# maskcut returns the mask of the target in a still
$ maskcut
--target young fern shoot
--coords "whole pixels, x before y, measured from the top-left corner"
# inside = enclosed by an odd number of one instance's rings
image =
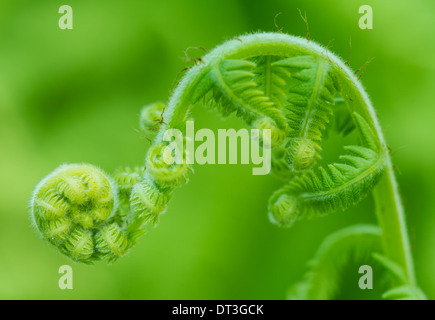
[[[147,154],[143,169],[119,169],[111,178],[95,167],[88,165],[65,165],[54,171],[37,186],[31,204],[35,224],[42,236],[75,261],[88,263],[102,259],[112,262],[129,251],[150,222],[155,226],[166,209],[175,189],[188,182],[192,169],[189,160],[189,150],[176,150],[184,162],[168,162],[166,130],[184,128],[192,106],[200,102],[226,116],[234,114],[253,129],[271,129],[272,171],[287,183],[271,196],[268,210],[271,221],[283,227],[289,227],[303,217],[324,215],[353,206],[370,193],[374,194],[379,227],[349,228],[323,246],[308,279],[297,291],[300,298],[329,298],[335,290],[327,288],[328,282],[312,279],[321,279],[315,273],[322,272],[322,261],[327,261],[330,252],[336,252],[342,236],[349,240],[343,254],[365,243],[363,252],[376,253],[385,264],[401,270],[401,286],[386,294],[386,297],[423,297],[410,294],[416,287],[415,278],[403,210],[386,144],[373,107],[359,81],[342,60],[312,41],[278,32],[247,34],[226,42],[205,55],[187,71],[171,95],[167,104],[155,103],[144,108],[141,113],[141,128],[151,134],[159,129]],[[345,146],[338,162],[322,166],[318,165],[325,131],[331,125],[334,114],[345,114],[341,121],[335,121],[337,128],[346,134],[355,128],[360,138],[360,145]]]

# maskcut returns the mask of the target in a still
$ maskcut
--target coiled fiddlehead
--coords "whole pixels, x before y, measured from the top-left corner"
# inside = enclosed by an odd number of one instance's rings
[[[90,263],[95,260],[105,259],[112,262],[120,256],[124,255],[132,244],[127,233],[122,229],[122,225],[115,221],[118,208],[118,190],[114,181],[99,169],[91,165],[62,165],[47,177],[36,187],[31,202],[32,216],[36,226],[43,238],[59,248],[61,252],[78,262]]]
[[[407,286],[415,288],[415,279],[403,211],[387,147],[373,107],[364,90],[350,69],[337,57],[312,41],[280,33],[255,33],[227,41],[196,61],[195,65],[189,69],[172,93],[166,105],[155,103],[144,108],[141,113],[141,128],[149,133],[159,128],[153,144],[148,151],[144,170],[121,170],[115,173],[116,184],[102,178],[102,174],[74,174],[66,180],[59,178],[64,169],[57,170],[38,185],[32,205],[36,224],[44,237],[76,261],[87,262],[101,258],[111,261],[125,253],[144,231],[144,226],[150,222],[156,223],[165,211],[175,189],[188,181],[192,169],[189,151],[179,145],[168,152],[166,134],[171,129],[179,130],[185,126],[192,105],[201,101],[224,116],[234,114],[254,129],[271,129],[272,171],[288,182],[284,187],[272,195],[269,206],[269,215],[272,221],[282,226],[289,226],[304,216],[324,215],[338,209],[347,209],[373,191],[380,228],[381,251],[386,259],[400,266]],[[320,157],[322,140],[331,120],[344,135],[356,128],[362,144],[347,146],[339,162],[317,167]],[[107,181],[107,192],[113,197],[103,197],[106,211],[100,212],[94,185],[102,181]],[[365,237],[358,230],[350,229],[358,237]],[[168,161],[175,156],[179,161]]]

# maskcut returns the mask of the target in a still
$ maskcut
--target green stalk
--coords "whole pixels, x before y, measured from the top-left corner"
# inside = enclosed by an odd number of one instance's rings
[[[410,285],[415,285],[416,283],[412,258],[403,207],[400,197],[396,180],[390,158],[388,157],[385,173],[373,191],[376,209],[376,213],[379,225],[382,230],[382,236],[385,253],[389,258],[403,266],[405,272]]]

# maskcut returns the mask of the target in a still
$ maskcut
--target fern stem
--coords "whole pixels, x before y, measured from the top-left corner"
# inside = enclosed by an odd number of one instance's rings
[[[382,230],[382,235],[385,254],[391,259],[403,266],[408,280],[410,284],[415,285],[416,283],[413,263],[403,207],[390,158],[388,158],[385,173],[373,191],[375,201],[376,211],[378,222]]]
[[[367,94],[359,81],[353,75],[351,70],[335,57],[333,65],[337,72],[343,96],[350,111],[356,111],[361,114],[365,115],[365,119],[370,121],[374,128],[380,148],[384,150],[386,161],[385,173],[376,186],[373,192],[375,203],[377,220],[382,230],[382,235],[384,250],[387,257],[399,264],[404,268],[409,284],[416,284],[413,262],[407,230],[404,210],[399,191],[387,145],[375,111]]]

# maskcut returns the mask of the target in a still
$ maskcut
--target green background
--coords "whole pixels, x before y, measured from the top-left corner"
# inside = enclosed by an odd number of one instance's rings
[[[374,57],[362,79],[376,109],[393,154],[405,207],[418,280],[429,298],[435,298],[435,231],[435,183],[434,87],[435,83],[435,2],[431,0],[396,1],[392,0],[244,1],[132,1],[2,1],[0,5],[0,299],[283,299],[290,284],[301,279],[307,262],[314,254],[325,236],[338,229],[356,223],[375,223],[372,198],[368,198],[355,208],[322,218],[299,222],[292,229],[282,230],[271,224],[266,215],[268,196],[283,183],[271,176],[252,176],[250,166],[222,165],[197,166],[189,184],[177,191],[158,227],[149,231],[127,255],[111,266],[101,263],[91,266],[75,264],[42,241],[31,225],[28,205],[32,190],[39,180],[62,163],[93,163],[112,173],[119,165],[141,165],[150,143],[137,130],[138,113],[143,105],[158,100],[165,101],[178,71],[192,63],[186,60],[184,52],[187,47],[200,46],[209,49],[234,36],[258,30],[275,31],[274,16],[281,11],[276,22],[289,34],[305,36],[305,26],[296,8],[307,12],[312,39],[324,45],[333,40],[331,49],[357,69],[370,57]],[[241,126],[234,118],[224,121],[215,113],[197,107],[194,112],[197,127],[224,128]],[[350,266],[341,284],[347,293],[343,298],[365,298],[371,294],[357,289],[357,266]],[[64,4],[72,5],[74,15],[74,30],[58,29],[59,7]],[[360,30],[358,7],[364,4],[372,5],[374,13],[374,30]],[[71,265],[74,272],[74,290],[60,290],[58,268],[65,264]],[[323,156],[338,148],[327,144]],[[191,49],[189,56],[201,56],[201,51]],[[353,46],[349,55],[349,38]]]

